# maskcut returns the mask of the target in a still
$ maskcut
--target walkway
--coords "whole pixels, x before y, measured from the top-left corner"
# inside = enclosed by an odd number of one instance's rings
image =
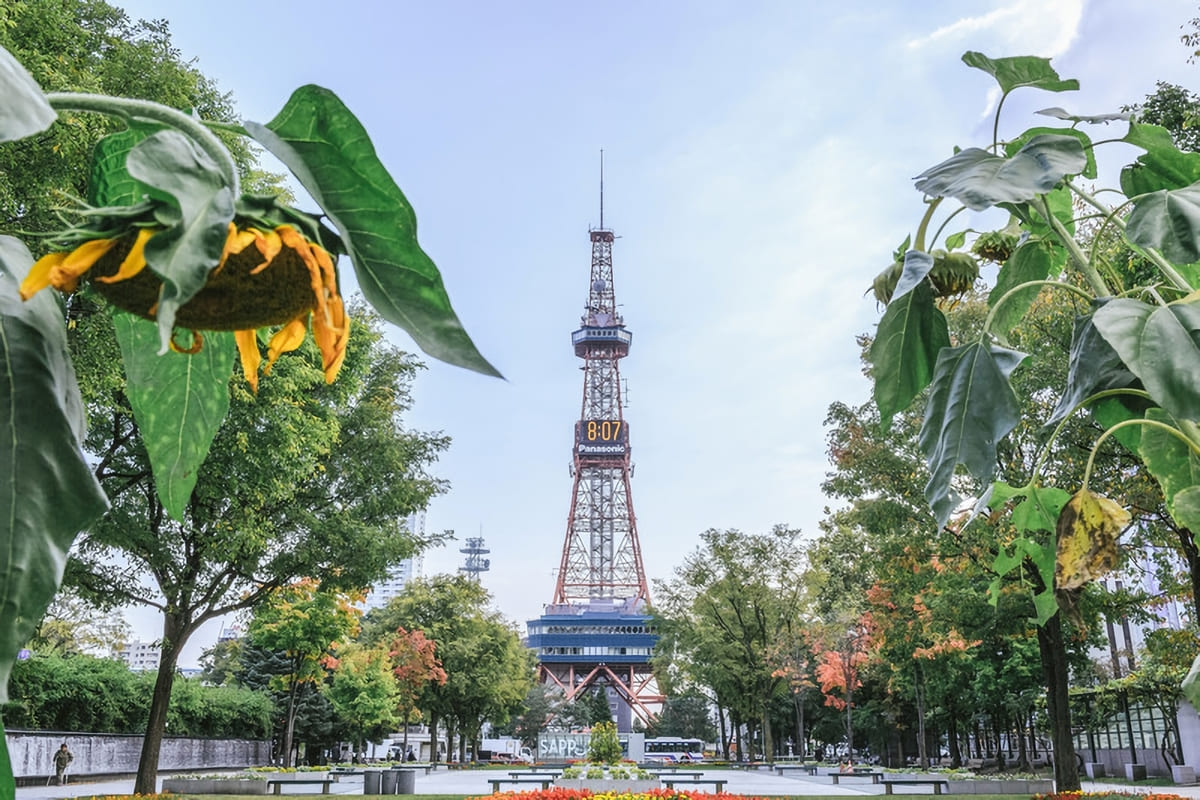
[[[883,794],[883,787],[864,782],[851,784],[832,785],[828,778],[789,774],[783,777],[764,770],[704,769],[705,777],[726,779],[725,792],[750,796],[833,796],[858,797]],[[427,776],[421,770],[416,774],[415,788],[416,794],[429,794],[483,796],[492,793],[488,778],[504,777],[505,773],[491,770],[451,770],[439,769]],[[17,787],[16,800],[61,800],[65,798],[133,794],[133,778],[94,782],[70,783],[64,786],[37,786]],[[1107,790],[1146,793],[1158,792],[1175,794],[1200,800],[1200,786],[1130,786],[1083,780],[1084,792]],[[363,783],[360,776],[344,778],[331,786],[333,794],[362,795]],[[897,794],[920,794],[934,798],[928,787],[895,787]],[[294,794],[318,794],[319,786],[297,786]],[[711,791],[711,786],[696,787],[702,791]]]

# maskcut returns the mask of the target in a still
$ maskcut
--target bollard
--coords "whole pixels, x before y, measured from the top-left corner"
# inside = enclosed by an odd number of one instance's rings
[[[405,795],[415,794],[415,787],[416,769],[400,768],[395,770],[397,774],[397,783],[395,791],[396,794]]]
[[[363,795],[376,795],[381,794],[381,782],[382,770],[364,770],[363,776],[364,780]]]

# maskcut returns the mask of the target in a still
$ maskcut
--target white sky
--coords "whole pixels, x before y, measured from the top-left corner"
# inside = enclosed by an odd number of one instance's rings
[[[434,362],[418,380],[410,427],[449,433],[454,445],[435,468],[453,487],[429,508],[428,527],[486,538],[492,565],[484,580],[504,615],[523,624],[551,600],[570,498],[571,429],[580,412],[582,377],[569,340],[586,299],[590,254],[588,227],[599,225],[598,152],[605,149],[605,225],[615,231],[614,284],[634,346],[623,363],[634,462],[633,499],[647,575],[666,579],[709,526],[759,532],[783,522],[814,536],[827,504],[818,487],[827,470],[823,421],[830,402],[862,403],[869,395],[854,336],[872,330],[879,314],[866,290],[924,210],[910,178],[962,147],[990,141],[993,79],[960,63],[961,53],[1050,56],[1061,77],[1080,79],[1080,93],[1017,92],[1006,105],[1005,134],[1052,121],[1029,113],[1049,105],[1096,115],[1142,99],[1160,78],[1196,89],[1200,72],[1177,37],[1198,8],[1192,0],[845,0],[668,0],[612,3],[367,0],[266,2],[262,0],[112,0],[136,18],[167,18],[180,52],[234,95],[243,117],[266,122],[299,84],[329,86],[358,115],[419,217],[421,242],[443,273],[454,306],[479,348],[508,378],[493,380]],[[456,545],[426,554],[426,573],[455,570],[463,560]],[[185,666],[215,639],[215,627],[185,651]],[[160,635],[141,615],[130,615],[147,639]]]

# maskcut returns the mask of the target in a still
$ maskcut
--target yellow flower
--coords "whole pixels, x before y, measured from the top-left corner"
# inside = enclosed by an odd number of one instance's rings
[[[297,349],[302,343],[311,319],[312,335],[322,355],[326,382],[334,381],[344,359],[349,332],[343,301],[338,292],[335,268],[329,253],[288,224],[265,230],[231,224],[220,263],[209,275],[205,286],[177,311],[176,325],[193,330],[233,330],[247,381],[256,391],[261,359],[257,337],[258,328],[282,326],[269,340],[265,375],[280,354]],[[36,261],[19,289],[24,300],[49,285],[69,293],[87,273],[94,289],[113,305],[153,321],[163,281],[151,270],[146,270],[144,247],[160,229],[142,228],[119,238],[88,240],[70,252],[52,253]]]

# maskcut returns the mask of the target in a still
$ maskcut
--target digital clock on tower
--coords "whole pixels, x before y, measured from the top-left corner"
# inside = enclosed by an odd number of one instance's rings
[[[576,423],[577,444],[582,454],[615,455],[624,453],[628,439],[628,426],[624,420],[603,419],[605,420],[581,420]]]

